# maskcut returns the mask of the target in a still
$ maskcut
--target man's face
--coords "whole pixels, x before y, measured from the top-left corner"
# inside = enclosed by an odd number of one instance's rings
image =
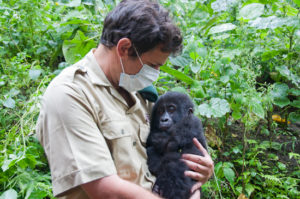
[[[161,47],[159,46],[157,46],[157,47],[149,51],[144,53],[141,55],[140,56],[142,62],[141,63],[138,57],[135,57],[128,59],[128,62],[124,63],[124,69],[126,74],[133,75],[138,73],[142,67],[142,64],[147,64],[147,65],[152,67],[156,69],[157,70],[159,70],[159,67],[163,65],[166,61],[170,54],[171,53],[163,52],[161,51]]]

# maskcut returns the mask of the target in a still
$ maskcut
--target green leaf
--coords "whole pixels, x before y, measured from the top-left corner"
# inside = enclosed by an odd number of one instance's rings
[[[226,76],[221,76],[220,81],[225,84],[228,82],[229,82],[230,78],[228,75],[224,75]]]
[[[300,0],[293,0],[294,3],[299,7],[300,7]]]
[[[213,27],[211,28],[208,34],[214,34],[223,32],[232,30],[236,28],[236,26],[234,24],[230,23],[224,23],[226,24],[221,24]]]
[[[165,65],[163,66],[162,67],[161,65],[160,70],[165,72],[184,82],[190,85],[194,83],[194,80],[190,77],[179,71],[171,68]]]
[[[300,77],[299,79],[298,75],[292,73],[288,68],[289,67],[282,65],[284,66],[277,66],[276,69],[281,75],[289,80],[298,87],[300,83]]]
[[[278,27],[280,27],[284,25],[287,26],[297,26],[299,23],[299,19],[298,19],[295,17],[289,17],[281,18],[274,16],[270,16],[268,17],[259,17],[254,20],[249,22],[249,25],[258,29],[268,29],[266,28],[274,29]]]
[[[237,120],[241,119],[242,115],[240,111],[233,111],[232,116],[235,120]]]
[[[41,75],[42,71],[43,70],[37,69],[32,69],[28,71],[30,72],[29,73],[30,79],[35,80],[37,80],[40,75]]]
[[[197,73],[200,69],[201,65],[196,63],[197,64],[191,64],[190,66],[191,70],[193,73]]]
[[[271,92],[272,93],[270,93],[273,98],[279,98],[284,97],[288,95],[288,92],[289,88],[287,84],[281,83],[275,83],[273,88]]]
[[[298,100],[294,100],[290,105],[292,106],[300,109],[300,99],[296,99]]]
[[[73,64],[80,60],[82,58],[93,48],[96,47],[96,43],[92,40],[90,40],[85,36],[83,32],[79,31],[78,30],[75,36],[72,40],[65,40],[63,43],[63,53],[65,58],[68,63]]]
[[[169,90],[183,93],[188,94],[185,88],[181,87],[176,87],[172,88]]]
[[[286,97],[281,97],[279,98],[275,98],[274,100],[274,104],[282,108],[290,104],[290,100]]]
[[[62,5],[64,5],[70,7],[77,7],[81,5],[81,0],[58,0],[58,3]]]
[[[215,166],[214,168],[215,172],[215,173],[219,178],[221,175],[221,174],[223,163],[222,162],[218,162]]]
[[[241,9],[239,13],[239,17],[241,17],[245,19],[254,19],[260,16],[264,13],[264,5],[259,3],[251,3],[253,4],[249,4],[245,6]]]
[[[277,165],[279,169],[283,171],[286,170],[286,165],[280,162],[277,162]]]
[[[247,183],[245,187],[245,191],[246,191],[248,196],[252,195],[251,194],[255,189],[255,188],[252,184],[248,183]]]
[[[215,2],[211,3],[211,7],[214,11],[215,12],[225,11],[229,9],[235,5],[238,1],[239,0],[216,0]]]
[[[300,89],[298,89],[292,88],[291,90],[290,88],[290,93],[295,96],[299,96],[300,94]]]
[[[295,123],[300,122],[300,114],[295,112],[293,112],[289,114],[288,119],[290,121],[293,123]]]
[[[3,106],[5,106],[7,108],[14,108],[15,106],[15,100],[13,100],[10,96],[8,99],[3,102]]]
[[[173,57],[169,57],[169,59],[172,65],[177,66],[184,67],[188,65],[192,60],[191,58],[184,56],[184,54],[179,56]]]
[[[234,183],[235,175],[234,171],[230,168],[226,167],[224,167],[223,170],[225,178],[232,184]]]
[[[257,103],[251,103],[250,108],[251,106],[251,111],[256,115],[262,119],[264,118],[264,110],[261,104]]]
[[[224,99],[217,98],[213,98],[207,103],[202,104],[198,107],[199,109],[199,111],[202,116],[205,116],[209,118],[212,116],[215,117],[221,117],[223,116],[230,111],[230,107],[228,102]]]
[[[0,196],[0,199],[17,199],[17,195],[18,195],[16,191],[14,189],[10,189],[6,191]]]

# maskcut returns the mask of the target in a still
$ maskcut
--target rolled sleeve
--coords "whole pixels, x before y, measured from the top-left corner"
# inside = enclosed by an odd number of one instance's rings
[[[52,178],[53,190],[55,196],[77,186],[97,179],[117,173],[110,151],[105,140],[96,123],[95,114],[92,109],[88,100],[84,97],[84,93],[75,85],[57,85],[49,86],[42,100],[42,105],[37,127],[37,131],[38,137],[45,150],[50,166]]]

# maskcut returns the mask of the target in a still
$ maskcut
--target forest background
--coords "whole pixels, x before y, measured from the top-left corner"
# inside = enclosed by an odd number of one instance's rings
[[[215,176],[202,187],[202,198],[300,198],[299,182],[300,172],[300,147],[299,143],[300,121],[300,22],[299,18],[300,8],[300,0],[159,0],[169,10],[184,35],[184,51],[179,57],[171,57],[167,63],[161,67],[161,74],[155,85],[160,94],[170,90],[184,92],[190,95],[196,106],[196,114],[202,119],[209,146],[209,151],[215,162]],[[110,0],[0,0],[0,91],[0,199],[33,198],[52,198],[51,179],[48,164],[42,148],[36,139],[34,127],[39,111],[39,100],[51,80],[65,68],[76,62],[99,43],[104,17],[119,1]]]

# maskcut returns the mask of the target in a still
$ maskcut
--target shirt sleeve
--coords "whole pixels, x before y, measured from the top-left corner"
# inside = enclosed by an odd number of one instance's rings
[[[94,113],[88,101],[84,96],[83,92],[75,85],[57,85],[55,86],[49,86],[42,100],[41,109],[37,125],[37,136],[43,146],[49,162],[52,177],[53,191],[55,196],[64,192],[72,188],[97,179],[117,173],[110,151],[103,136],[96,123]]]

